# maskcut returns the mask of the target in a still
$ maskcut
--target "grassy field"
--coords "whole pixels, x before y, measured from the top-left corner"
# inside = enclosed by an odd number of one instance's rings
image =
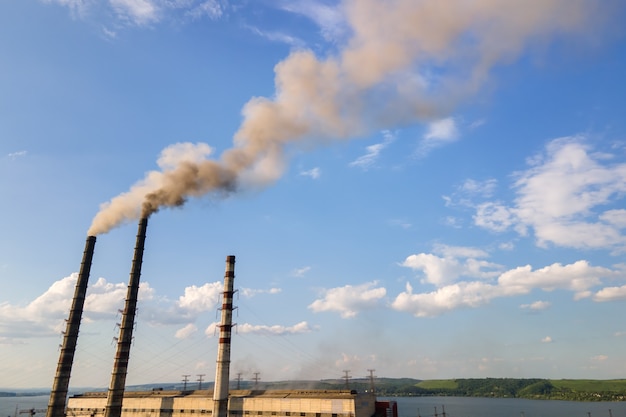
[[[418,383],[415,386],[426,389],[458,389],[458,383],[454,380],[447,379],[445,380],[425,380]]]
[[[556,388],[563,389],[569,389],[578,392],[594,392],[603,391],[622,392],[626,391],[626,379],[610,380],[601,380],[567,379],[563,379],[559,380],[549,380]]]

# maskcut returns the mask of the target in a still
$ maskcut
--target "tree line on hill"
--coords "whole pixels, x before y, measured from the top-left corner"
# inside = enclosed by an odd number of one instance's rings
[[[626,401],[626,380],[605,381],[583,380],[554,380],[534,378],[523,379],[517,378],[473,378],[430,381],[410,378],[376,378],[373,385],[371,380],[367,378],[345,380],[339,379],[316,381],[297,381],[263,382],[256,384],[249,382],[243,382],[241,388],[248,389],[323,389],[331,390],[348,389],[364,392],[374,389],[378,397],[407,396],[450,396],[473,397],[513,398],[583,401]]]
[[[343,380],[339,379],[316,381],[281,381],[263,382],[241,381],[239,388],[254,390],[291,389],[320,389],[329,390],[346,389],[369,393],[373,388],[379,397],[407,396],[450,396],[473,397],[514,398],[583,401],[626,401],[626,380],[597,381],[593,380],[555,380],[532,378],[528,379],[508,378],[475,378],[440,380],[421,380],[410,378],[377,378],[373,381],[367,378]],[[128,391],[159,389],[182,390],[180,382],[175,384],[150,384],[128,387]],[[0,397],[34,395],[47,395],[40,392],[0,392]],[[212,389],[212,383],[205,384],[205,389]],[[191,386],[187,389],[193,390],[196,388]],[[231,385],[231,390],[236,388]]]
[[[452,396],[475,397],[514,398],[583,401],[626,401],[626,380],[613,389],[596,389],[591,381],[589,385],[579,386],[573,383],[571,387],[565,383],[555,384],[550,380],[544,379],[490,378],[470,378],[441,381],[434,386],[425,381],[417,381],[413,382],[388,380],[377,382],[376,387],[377,394],[381,396]]]

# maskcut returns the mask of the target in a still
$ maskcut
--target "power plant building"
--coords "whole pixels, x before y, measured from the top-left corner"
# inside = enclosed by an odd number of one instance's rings
[[[354,390],[229,390],[229,377],[233,300],[233,290],[235,256],[227,256],[222,298],[220,332],[214,390],[180,390],[125,391],[125,383],[133,330],[147,222],[147,216],[140,220],[126,300],[110,386],[108,392],[90,392],[70,397],[65,405],[67,391],[83,304],[95,241],[95,237],[88,237],[80,276],[68,326],[69,332],[62,350],[46,417],[205,417],[327,417],[397,417],[396,403],[392,401],[377,401],[374,392],[360,393]]]
[[[359,393],[347,390],[230,390],[228,401],[228,417],[244,416],[309,417],[372,417],[384,402],[377,404],[375,396],[370,393]],[[190,391],[168,391],[155,390],[146,392],[125,392],[121,413],[121,417],[199,417],[203,415],[211,415],[214,408],[213,392],[204,390]],[[103,417],[107,399],[107,392],[94,392],[73,396],[68,399],[67,417]]]

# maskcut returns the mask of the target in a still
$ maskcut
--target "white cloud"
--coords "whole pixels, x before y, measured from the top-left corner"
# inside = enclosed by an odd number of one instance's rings
[[[186,326],[180,329],[175,333],[175,337],[178,339],[187,339],[197,332],[197,326],[193,324],[187,324]]]
[[[468,277],[487,279],[496,277],[502,268],[500,265],[477,259],[487,257],[487,253],[479,249],[468,247],[458,247],[443,245],[436,245],[434,252],[444,255],[441,257],[434,254],[421,253],[408,256],[401,265],[407,267],[424,274],[424,282],[439,286],[453,282],[461,277],[470,278]]]
[[[611,277],[616,274],[607,268],[590,266],[588,262],[580,260],[572,264],[564,265],[557,263],[533,271],[529,265],[509,270],[502,274],[498,279],[498,285],[512,293],[526,293],[535,288],[539,288],[545,291],[552,291],[558,289],[568,290],[576,293],[585,291],[592,287],[601,284],[601,277]]]
[[[380,300],[384,298],[386,294],[386,289],[382,287],[375,287],[377,282],[371,282],[356,286],[348,285],[340,287],[329,289],[323,291],[323,298],[316,300],[307,307],[316,312],[332,311],[339,312],[342,318],[350,318],[354,317],[361,311],[375,308],[379,306]]]
[[[302,277],[311,270],[311,267],[309,266],[304,266],[304,267],[293,270],[291,275],[294,277],[298,277],[298,278]]]
[[[366,154],[361,156],[355,160],[349,163],[349,166],[354,167],[359,167],[365,170],[369,169],[375,164],[379,157],[381,152],[387,147],[395,140],[395,136],[389,131],[383,131],[384,140],[380,143],[372,145],[366,147]]]
[[[584,137],[577,136],[557,139],[547,144],[545,153],[530,159],[531,168],[518,174],[514,185],[517,195],[512,208],[496,202],[487,202],[476,206],[475,224],[500,233],[512,227],[523,236],[529,228],[533,231],[539,246],[545,246],[550,243],[559,246],[581,248],[625,248],[626,239],[621,230],[626,226],[626,210],[608,207],[621,201],[626,193],[626,163],[610,163],[616,158],[612,155],[593,153],[590,147],[584,143]]]
[[[305,320],[292,326],[272,325],[273,326],[261,325],[254,325],[246,323],[237,325],[237,332],[244,334],[273,335],[280,335],[297,334],[308,333],[314,330]]]
[[[610,358],[606,355],[596,355],[598,356],[591,357],[592,362],[593,361],[597,361],[602,362],[607,360]]]
[[[18,158],[23,157],[27,155],[27,151],[23,150],[15,152],[13,152],[8,154],[7,157],[12,160],[14,160]]]
[[[465,194],[478,195],[485,197],[491,197],[493,194],[497,185],[497,179],[489,179],[482,181],[471,179],[466,179],[463,183],[458,189]]]
[[[292,326],[274,325],[269,326],[267,325],[253,325],[248,323],[238,324],[235,331],[238,333],[247,334],[253,334],[271,336],[271,335],[280,336],[292,334],[297,334],[308,333],[318,328],[315,326],[310,326],[305,320]],[[205,334],[208,336],[219,336],[219,327],[220,323],[216,322],[212,322],[205,330]]]
[[[159,10],[154,1],[150,0],[108,0],[111,6],[122,20],[126,20],[141,26],[155,22],[159,20],[159,15],[158,17]]]
[[[544,291],[551,291],[559,289],[574,292],[575,298],[578,299],[589,296],[591,288],[601,285],[601,278],[613,278],[621,273],[604,268],[591,266],[585,261],[579,261],[565,266],[557,263],[540,269],[534,270],[529,266],[518,267],[501,273],[494,284],[480,281],[465,281],[449,284],[444,278],[438,281],[433,278],[430,283],[440,282],[442,285],[434,291],[425,293],[414,293],[413,286],[407,283],[406,290],[398,295],[392,304],[393,309],[408,312],[418,317],[431,317],[461,308],[475,308],[485,304],[496,298],[523,295],[530,293],[533,289],[540,289]]]
[[[56,3],[69,9],[73,17],[82,16],[88,7],[90,7],[94,0],[44,0],[44,2],[49,3]]]
[[[392,307],[397,310],[411,313],[417,317],[433,317],[459,308],[476,307],[480,306],[486,303],[496,296],[498,290],[497,286],[480,282],[461,282],[442,287],[433,292],[414,294],[412,286],[407,282],[405,292],[400,293],[392,303]]]
[[[302,171],[298,174],[301,176],[307,176],[313,179],[318,179],[321,175],[321,171],[319,167],[316,167],[312,169],[307,171]]]
[[[459,137],[459,133],[455,119],[452,116],[447,118],[441,119],[432,122],[427,126],[427,130],[424,135],[418,146],[417,152],[418,156],[424,156],[434,149],[456,141]]]
[[[542,344],[543,343],[552,343],[553,341],[553,339],[549,336],[547,336],[541,339]]]
[[[447,257],[475,258],[484,258],[489,256],[488,252],[484,251],[484,250],[472,247],[454,246],[447,245],[441,244],[436,244],[433,248],[433,252]]]
[[[542,301],[537,301],[530,304],[522,304],[519,308],[526,309],[536,311],[544,310],[550,308],[551,304],[550,302]]]
[[[308,18],[314,22],[320,27],[322,35],[326,40],[336,40],[344,34],[346,30],[346,25],[344,13],[340,7],[328,5],[318,1],[312,0],[282,0],[278,2],[278,7],[286,11],[302,15]]]
[[[212,20],[220,19],[225,15],[228,4],[227,0],[109,0],[106,2],[110,8],[107,13],[115,16],[116,22],[108,22],[111,26],[120,27],[119,23],[144,26],[159,22],[166,19],[174,19],[181,17],[196,19],[207,17]],[[97,12],[102,3],[95,0],[42,0],[49,3],[54,3],[68,8],[74,17],[83,17],[92,11]],[[103,26],[103,34],[109,39],[117,38],[117,33]]]
[[[434,121],[429,124],[427,132],[424,135],[424,139],[429,140],[435,140],[448,141],[453,140],[458,136],[458,132],[454,118],[450,117]]]
[[[388,221],[389,224],[393,226],[397,226],[403,229],[409,229],[413,226],[412,225],[409,221],[402,219],[392,219]]]
[[[219,327],[220,323],[218,322],[214,322],[207,326],[207,327],[205,330],[205,334],[208,336],[214,336],[219,334]]]
[[[621,229],[626,228],[626,209],[617,209],[615,210],[609,210],[605,212],[599,216],[600,220],[613,225]]]
[[[259,294],[277,294],[283,291],[279,288],[271,288],[267,290],[256,289],[248,288],[241,288],[242,297],[243,296],[247,298],[251,298]]]
[[[487,202],[476,206],[476,213],[473,218],[475,224],[481,227],[498,232],[502,232],[508,229],[516,223],[515,214],[507,207],[497,203]]]
[[[483,119],[478,119],[469,124],[468,128],[472,130],[477,128],[485,124],[487,120]]]
[[[213,20],[216,20],[222,17],[224,13],[224,9],[220,2],[216,0],[207,0],[192,8],[187,12],[188,15],[196,19],[206,16]]]
[[[273,42],[283,43],[297,48],[305,46],[305,42],[301,39],[286,33],[277,31],[270,31],[262,30],[257,27],[247,25],[249,26],[245,27],[254,33],[259,36]]]
[[[117,37],[117,32],[113,30],[108,29],[108,28],[103,26],[102,28],[102,32],[106,39],[116,39]]]
[[[194,285],[185,288],[184,295],[180,296],[177,304],[180,309],[192,313],[197,313],[214,310],[216,307],[223,289],[223,284],[219,282],[212,283],[205,283],[201,288]]]
[[[0,303],[0,335],[7,337],[34,337],[58,333],[64,329],[64,319],[68,317],[75,289],[78,274],[74,273],[55,282],[43,293],[25,306],[18,306],[7,303]],[[123,306],[127,288],[126,284],[110,284],[104,278],[100,278],[88,288],[84,306],[83,321],[89,321],[99,319],[112,319]],[[153,296],[153,292],[148,283],[141,283],[138,296],[140,300],[150,300]]]
[[[618,287],[607,287],[602,289],[593,295],[592,298],[595,301],[602,302],[622,300],[626,300],[626,285]]]

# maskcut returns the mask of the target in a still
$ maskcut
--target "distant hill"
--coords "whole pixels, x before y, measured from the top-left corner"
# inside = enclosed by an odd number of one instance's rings
[[[626,379],[610,380],[586,380],[564,379],[558,380],[531,378],[526,379],[512,378],[480,378],[425,380],[409,378],[376,378],[374,388],[377,395],[382,397],[405,396],[448,396],[517,398],[586,401],[626,401]],[[366,392],[372,389],[369,378],[354,378],[347,381],[340,379],[332,379],[317,381],[300,380],[294,381],[240,381],[238,388],[236,382],[231,382],[231,389],[257,389],[261,390],[282,389],[325,389],[329,390],[348,389]],[[186,387],[180,382],[175,383],[157,383],[129,386],[127,391],[149,391],[154,389],[173,390],[213,389],[213,382],[203,382],[201,388],[197,382],[188,382]],[[0,397],[48,395],[50,391],[36,390],[4,390],[0,392]],[[106,391],[106,388],[71,388],[71,393],[91,391]]]

